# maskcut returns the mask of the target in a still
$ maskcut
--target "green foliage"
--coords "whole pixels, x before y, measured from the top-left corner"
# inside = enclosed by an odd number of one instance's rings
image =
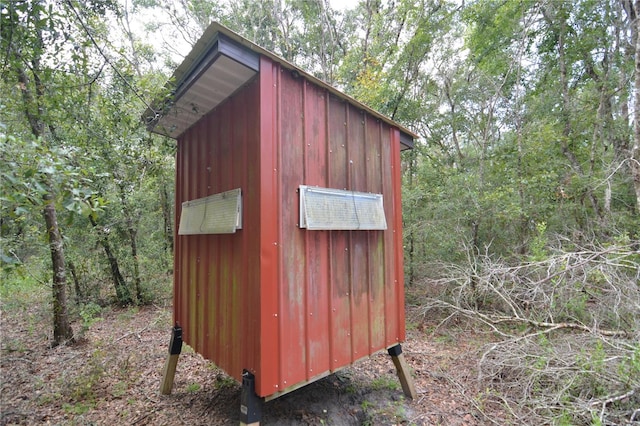
[[[375,404],[367,400],[365,400],[361,403],[361,407],[365,412],[368,410],[376,406],[375,405]]]
[[[2,215],[16,221],[25,221],[24,216],[34,217],[39,213],[44,205],[44,197],[52,184],[57,188],[59,202],[64,209],[81,216],[95,215],[104,208],[105,201],[94,193],[90,187],[93,182],[92,177],[96,175],[89,169],[82,169],[74,165],[78,152],[76,148],[49,146],[40,140],[25,142],[13,136],[0,133],[0,137],[7,148],[3,151],[0,172],[3,182]]]
[[[96,323],[101,321],[103,319],[99,316],[102,311],[102,307],[92,302],[90,302],[81,306],[79,310],[79,315],[82,321],[81,325],[82,327],[82,332],[86,332],[90,327]]]
[[[198,383],[191,383],[187,386],[186,391],[189,393],[193,393],[197,392],[201,389],[201,385]]]
[[[163,249],[167,231],[159,230],[157,224],[162,222],[162,207],[157,218],[159,184],[165,193],[171,194],[172,147],[163,142],[157,144],[148,135],[140,118],[143,91],[150,99],[157,91],[158,75],[152,72],[141,74],[141,61],[132,62],[125,59],[104,58],[104,52],[96,48],[96,39],[110,35],[104,17],[117,9],[114,3],[105,2],[90,11],[77,9],[78,5],[65,3],[62,10],[36,2],[12,2],[8,8],[2,8],[2,50],[5,62],[11,65],[2,76],[3,93],[7,95],[0,106],[7,121],[0,124],[0,141],[4,146],[0,171],[2,186],[2,269],[13,268],[40,242],[23,238],[42,231],[38,226],[45,196],[53,195],[66,248],[68,263],[76,266],[73,278],[77,302],[94,302],[102,304],[109,297],[104,285],[112,280],[114,262],[120,269],[118,297],[133,293],[143,303],[153,302],[155,285],[143,283],[139,262],[149,259],[151,271],[169,270],[168,251]],[[152,235],[148,244],[139,244],[139,235]],[[24,70],[22,64],[31,60],[36,66]],[[141,220],[141,214],[147,210],[153,213]],[[144,248],[132,254],[135,244]],[[40,121],[34,120],[36,110]],[[86,33],[89,25],[93,33]],[[147,246],[154,252],[147,254]]]
[[[69,414],[79,416],[84,414],[91,410],[95,407],[95,403],[91,402],[87,403],[83,402],[79,402],[74,404],[64,403],[62,407],[65,412]]]
[[[546,250],[547,240],[546,229],[547,231],[547,226],[545,222],[541,222],[536,224],[536,232],[533,237],[529,245],[530,257],[532,261],[540,261],[546,259],[549,253]]]
[[[391,390],[396,390],[400,389],[400,385],[397,377],[382,376],[376,378],[372,380],[371,385],[372,389],[377,390],[382,390],[386,389]]]
[[[106,373],[105,363],[106,355],[103,351],[97,350],[92,354],[84,368],[83,373],[75,376],[73,380],[66,386],[65,396],[69,399],[71,408],[76,407],[89,407],[96,403],[98,386]]]
[[[620,364],[619,371],[620,377],[625,377],[629,380],[624,384],[631,388],[633,379],[634,378],[640,377],[640,343],[635,343],[633,350],[629,357],[624,358]]]
[[[31,292],[41,284],[31,275],[27,271],[23,264],[8,271],[2,271],[2,280],[0,280],[0,299],[5,302],[9,300],[12,295],[11,299],[26,299]]]
[[[232,389],[237,388],[238,382],[237,384],[236,380],[229,376],[225,374],[218,374],[216,377],[215,385],[217,389]]]

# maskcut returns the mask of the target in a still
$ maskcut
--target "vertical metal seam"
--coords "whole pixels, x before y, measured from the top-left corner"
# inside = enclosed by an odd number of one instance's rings
[[[221,295],[222,290],[221,286],[222,280],[221,256],[222,248],[218,240],[215,244],[215,263],[216,267],[214,272],[216,285],[215,288],[215,310],[214,315],[216,327],[216,333],[215,342],[216,350],[218,354],[217,359],[222,360],[221,351],[224,345],[222,338],[222,333],[220,329],[223,323],[221,316],[223,302]],[[215,184],[215,191],[220,193],[221,167],[217,166],[214,174],[212,174]],[[217,158],[221,158],[221,143],[214,144],[214,154]],[[219,125],[215,130],[215,134],[214,138],[219,142],[221,139],[221,126]],[[221,121],[222,117],[217,118]]]
[[[386,317],[388,300],[387,299],[386,285],[387,273],[388,273],[387,269],[388,265],[386,260],[387,256],[387,246],[385,243],[384,235],[382,235],[383,242],[382,247],[383,270],[382,277],[383,281],[382,292],[383,315],[385,316],[383,324],[389,319]],[[380,186],[384,193],[384,171],[383,169],[384,165],[383,156],[384,152],[383,147],[382,129],[383,125],[382,121],[378,119],[378,145],[379,143],[378,152],[380,153],[379,157],[380,179]],[[383,326],[383,330],[385,347],[388,343],[387,326]],[[389,232],[386,229],[384,233]]]
[[[334,350],[335,350],[333,330],[334,330],[333,302],[334,298],[333,289],[333,272],[332,261],[333,231],[324,231],[328,233],[327,240],[327,256],[328,297],[328,302],[327,304],[329,329],[328,327],[329,353],[329,367],[330,371],[334,371],[335,365]],[[330,188],[332,187],[330,168],[331,159],[331,155],[330,133],[331,129],[330,108],[330,93],[325,89],[325,126],[326,130],[325,135],[325,147],[326,157],[325,178],[326,186]]]
[[[197,244],[189,244],[190,254],[188,258],[191,267],[189,291],[190,295],[190,306],[189,319],[190,329],[189,333],[190,340],[189,344],[193,347],[197,347],[197,309],[192,309],[196,304],[196,299],[194,289],[197,284]],[[195,174],[189,174],[191,178],[189,184],[191,191],[188,200],[198,198],[198,181]],[[197,157],[197,152],[194,148],[189,150],[191,156],[190,163],[191,167],[196,171],[198,165],[196,155]]]
[[[277,361],[280,357],[280,338],[279,317],[278,256],[275,244],[278,237],[277,223],[272,223],[278,214],[277,210],[279,203],[273,201],[277,194],[275,170],[277,157],[275,146],[277,140],[277,104],[276,100],[277,70],[273,61],[263,56],[260,63],[260,92],[258,146],[259,151],[258,160],[260,167],[258,182],[259,186],[259,210],[258,214],[260,226],[259,262],[260,266],[259,277],[260,330],[259,337],[260,369],[256,378],[259,395],[264,396],[280,391],[281,364]]]
[[[201,287],[201,296],[199,299],[202,311],[199,315],[199,328],[201,344],[201,353],[210,354],[208,347],[208,337],[209,325],[207,315],[208,310],[206,305],[207,303],[209,276],[208,278],[209,268],[208,256],[209,254],[209,245],[206,243],[202,255],[203,260],[202,265],[202,269],[203,279],[199,280]],[[205,192],[204,196],[209,195],[209,177],[206,173],[208,168],[211,167],[210,158],[208,154],[209,150],[210,139],[208,136],[210,120],[207,120],[203,125],[202,133],[203,157],[203,163],[206,169],[200,172],[208,178],[204,180]]]
[[[236,259],[236,254],[231,240],[236,234],[225,235],[223,240],[227,245],[226,250],[228,253],[228,262],[229,267],[227,283],[223,283],[228,287],[228,293],[230,298],[229,311],[231,316],[227,325],[228,329],[228,338],[231,342],[235,342],[234,333],[238,318],[238,313],[234,310],[239,308],[237,302],[237,298],[234,297],[235,291],[233,283],[234,271],[233,266]],[[225,142],[229,144],[228,150],[229,154],[229,167],[226,178],[226,188],[221,188],[221,190],[225,190],[234,188],[230,184],[233,180],[234,172],[233,149],[235,145],[235,122],[236,118],[233,113],[233,108],[226,107],[226,110],[229,111],[229,120],[226,122],[229,123],[228,138]],[[231,344],[227,346],[227,357],[229,365],[234,365],[234,359],[238,357],[234,355],[235,345]],[[232,106],[236,101],[237,97],[231,97],[228,101],[228,106]],[[243,371],[241,367],[235,371]]]
[[[248,124],[251,119],[250,112],[254,111],[247,107],[246,97],[243,96],[237,107],[246,114],[244,119],[246,123],[241,123],[243,129],[241,133],[242,139],[239,144],[241,148],[240,155],[240,164],[244,165],[243,170],[241,171],[239,184],[241,188],[243,209],[246,213],[249,162],[248,155]],[[255,370],[254,359],[250,350],[252,343],[253,333],[249,332],[250,327],[248,327],[250,315],[255,315],[251,309],[252,314],[247,311],[244,315],[241,307],[240,312],[240,323],[239,325],[241,346],[241,363],[240,368],[247,368],[254,374]],[[249,292],[247,288],[249,280],[249,268],[247,264],[245,267],[240,266],[240,300],[249,300]],[[244,260],[250,262],[252,261],[247,254],[249,245],[248,243],[249,233],[243,231],[239,236],[239,242]],[[252,90],[254,82],[244,90]],[[243,343],[243,338],[246,339]]]
[[[393,142],[392,149],[394,159],[393,164],[394,169],[392,179],[394,191],[394,212],[395,216],[394,225],[395,232],[394,236],[395,268],[396,291],[397,301],[396,312],[397,326],[396,332],[399,342],[404,333],[404,285],[402,277],[403,273],[402,244],[402,218],[401,214],[402,210],[401,201],[400,186],[400,147],[399,143],[400,137],[399,129],[395,128],[392,133]]]
[[[192,305],[191,290],[191,278],[192,268],[190,260],[193,256],[193,251],[190,244],[185,244],[186,248],[186,256],[184,257],[186,265],[185,283],[183,285],[185,293],[188,308]],[[184,341],[190,345],[193,345],[193,338],[191,322],[191,316],[190,309],[186,309],[185,312],[184,319],[186,324],[182,327],[184,331],[183,336]],[[193,187],[192,182],[192,178],[190,174],[186,174],[186,180],[185,195],[182,201],[192,199],[193,197],[191,192]],[[193,166],[190,150],[185,149],[187,161],[186,168],[185,170],[189,170]],[[182,238],[186,240],[186,236]]]
[[[173,234],[174,248],[173,270],[174,274],[173,279],[173,324],[175,324],[178,318],[181,318],[181,309],[182,298],[180,292],[181,286],[179,286],[180,274],[181,269],[180,267],[181,251],[180,246],[181,240],[178,234],[179,222],[178,212],[181,216],[181,205],[179,205],[179,201],[182,194],[182,181],[178,171],[182,170],[181,163],[183,160],[182,150],[180,148],[180,138],[177,142],[177,147],[175,157],[174,181],[175,183],[173,205],[174,203],[174,221]]]
[[[206,266],[207,252],[206,248],[207,244],[203,244],[204,240],[199,243],[205,246],[204,250],[199,249],[200,253],[200,261],[198,267],[199,273],[197,274],[199,278],[196,282],[197,291],[196,296],[198,300],[198,311],[197,315],[198,321],[198,345],[200,348],[200,353],[206,353],[206,343],[205,339],[206,325],[205,311],[204,306],[205,302],[204,293],[206,286],[203,282],[206,278]],[[205,154],[207,149],[206,140],[206,126],[200,125],[198,131],[199,137],[200,157],[201,166],[204,166],[204,170],[200,170],[198,173],[201,177],[207,168],[207,158]],[[207,189],[207,181],[201,178],[200,185],[204,186],[203,191],[203,196],[209,195]]]
[[[215,326],[213,339],[212,343],[213,349],[216,353],[216,360],[220,360],[220,354],[219,352],[221,347],[220,340],[220,278],[218,275],[220,272],[220,240],[213,240],[210,247],[211,253],[211,260],[215,266],[214,271],[209,270],[209,282],[215,282],[212,294],[213,298],[212,308],[213,312],[208,313],[209,318],[213,317],[213,323]],[[217,185],[220,179],[217,175],[221,168],[217,167],[208,174],[211,181],[211,186],[212,192],[219,192]],[[220,150],[220,143],[211,145],[211,158],[220,158],[220,153],[216,151]],[[211,138],[220,141],[220,126],[218,125],[215,129],[211,129]]]
[[[282,346],[283,342],[281,336],[284,325],[283,322],[283,293],[282,289],[284,268],[284,262],[282,249],[283,233],[281,213],[282,199],[282,181],[281,177],[282,155],[282,86],[282,82],[281,75],[283,70],[280,64],[273,64],[276,71],[276,124],[274,129],[275,133],[275,159],[274,163],[276,167],[275,172],[275,198],[277,201],[278,210],[276,214],[277,228],[276,232],[277,236],[276,247],[277,282],[276,285],[278,292],[278,329],[279,339],[278,358],[280,362],[279,376],[279,392],[286,388],[284,385],[285,379],[284,371],[286,371],[283,354],[287,350]]]
[[[348,261],[349,265],[348,270],[348,286],[349,292],[348,296],[349,300],[349,330],[351,358],[350,361],[352,363],[357,359],[354,347],[354,326],[353,315],[355,300],[354,301],[353,276],[354,263],[353,254],[353,231],[348,231],[347,245],[348,251]],[[345,106],[345,155],[346,177],[347,187],[346,189],[353,190],[353,182],[350,164],[350,145],[351,141],[350,128],[350,105],[348,102],[344,102]]]
[[[181,260],[183,264],[183,270],[182,293],[184,297],[184,310],[182,315],[183,317],[184,325],[182,325],[183,331],[183,339],[189,343],[192,343],[190,336],[190,330],[191,326],[189,322],[189,308],[191,301],[189,292],[190,267],[188,260],[191,256],[191,249],[188,243],[186,245],[186,236],[182,236],[183,246],[183,256]],[[190,187],[191,179],[189,175],[183,172],[184,182],[183,180],[184,187],[183,196],[181,201],[185,201],[189,199],[190,195]],[[188,170],[191,166],[191,160],[187,149],[186,148],[186,140],[183,146],[184,150],[185,166],[184,170]]]
[[[304,232],[304,247],[305,259],[303,291],[304,291],[304,307],[303,311],[304,325],[305,353],[304,355],[305,361],[305,377],[308,381],[311,376],[310,371],[310,366],[309,325],[309,299],[310,295],[309,260],[309,232]],[[307,184],[308,158],[307,142],[308,122],[309,118],[307,112],[307,100],[306,79],[301,78],[302,92],[302,135],[303,171],[303,182]],[[294,232],[299,231],[294,229]]]
[[[198,299],[201,311],[198,315],[199,329],[199,344],[201,353],[208,354],[208,341],[207,337],[208,331],[207,311],[206,306],[208,283],[209,264],[208,259],[209,249],[208,244],[204,244],[201,254],[201,260],[202,278],[198,280],[200,296]],[[200,138],[202,162],[204,167],[200,172],[202,176],[207,176],[207,179],[203,179],[204,192],[204,196],[209,195],[209,177],[207,173],[207,169],[210,165],[208,153],[210,141],[208,137],[208,132],[210,121],[208,120],[200,124]]]
[[[367,281],[367,294],[365,298],[367,305],[367,335],[368,339],[367,344],[367,349],[370,355],[373,349],[372,326],[372,314],[371,299],[372,295],[371,258],[371,235],[373,231],[364,231],[366,234],[366,254],[365,258],[366,264],[366,272],[365,277]],[[363,109],[362,113],[363,137],[363,152],[364,162],[363,166],[364,172],[364,188],[367,188],[368,193],[372,187],[369,181],[369,176],[367,171],[368,167],[367,148],[368,142],[368,137],[367,124],[368,116]]]

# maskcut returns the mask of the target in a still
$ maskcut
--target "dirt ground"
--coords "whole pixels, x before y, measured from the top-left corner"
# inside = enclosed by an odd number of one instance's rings
[[[49,326],[45,307],[3,305],[1,313],[0,404],[0,425],[28,424],[83,425],[105,424],[154,425],[202,425],[239,424],[240,385],[187,347],[183,351],[178,364],[173,391],[170,396],[159,396],[159,387],[170,336],[171,318],[170,306],[120,309],[109,308],[73,327],[80,341],[72,346],[49,347]],[[403,396],[391,359],[386,353],[375,355],[348,368],[265,404],[263,410],[263,425],[469,425],[504,424],[499,411],[478,388],[475,366],[487,337],[459,327],[438,329],[408,311],[408,338],[403,347],[407,361],[413,371],[418,398],[410,401]]]

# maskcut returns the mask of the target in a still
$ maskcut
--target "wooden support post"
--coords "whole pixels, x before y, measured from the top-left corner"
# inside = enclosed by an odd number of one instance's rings
[[[388,352],[392,359],[394,364],[405,396],[415,400],[417,396],[414,383],[407,364],[400,344],[399,344],[388,349]]]
[[[243,370],[242,378],[240,426],[259,426],[262,415],[262,399],[255,393],[255,378],[253,374],[247,370]]]
[[[164,365],[163,376],[160,391],[161,395],[170,395],[174,381],[175,373],[179,356],[181,352],[182,344],[182,328],[176,323],[172,330],[172,334],[169,346],[169,353]]]

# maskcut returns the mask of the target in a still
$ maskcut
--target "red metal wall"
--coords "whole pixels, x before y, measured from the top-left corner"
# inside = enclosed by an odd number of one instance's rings
[[[259,83],[257,80],[226,101],[181,136],[178,141],[176,172],[176,223],[179,223],[182,202],[241,187],[243,200],[243,229],[228,235],[176,235],[174,266],[174,317],[182,327],[185,342],[206,358],[212,360],[231,375],[240,380],[242,368],[257,369],[259,357],[259,289],[260,275],[259,252],[260,235],[259,160],[259,106],[256,101],[259,96]]]
[[[400,190],[400,132],[392,127],[263,57],[261,64],[261,171],[263,196],[262,213],[263,249],[270,254],[262,261],[262,310],[263,342],[268,341],[269,350],[262,350],[261,371],[257,382],[260,395],[269,395],[309,381],[404,340],[404,308]],[[300,184],[378,193],[383,193],[388,231],[310,231],[298,228],[299,208],[298,188]]]
[[[240,187],[243,194],[243,229],[231,235],[176,236],[174,317],[183,328],[185,342],[239,380],[243,368],[256,374],[256,392],[262,396],[275,396],[404,340],[404,308],[400,188],[400,132],[275,63],[262,56],[259,77],[187,131],[178,141],[176,192],[176,220],[179,224],[181,202]],[[382,193],[388,227],[387,231],[310,231],[298,228],[300,184]]]

